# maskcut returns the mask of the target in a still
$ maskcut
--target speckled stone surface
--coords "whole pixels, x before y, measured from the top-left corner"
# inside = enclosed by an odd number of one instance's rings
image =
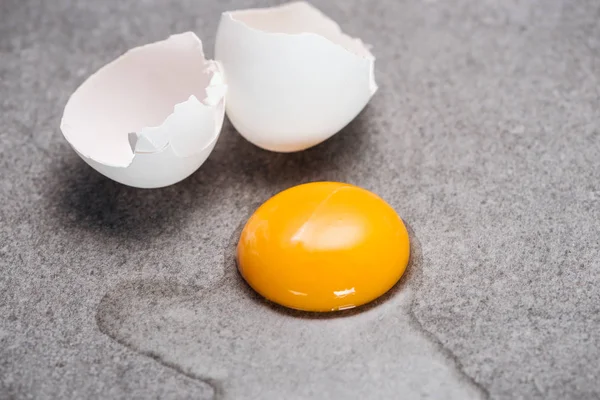
[[[346,31],[373,44],[380,90],[367,108],[347,129],[324,144],[303,153],[283,155],[265,152],[247,143],[227,123],[214,153],[200,170],[182,183],[161,190],[136,190],[112,182],[93,171],[71,150],[58,129],[63,106],[71,92],[93,71],[130,48],[190,29],[198,33],[211,56],[219,15],[224,10],[269,4],[261,1],[143,0],[130,1],[0,0],[0,399],[212,399],[482,399],[600,399],[600,105],[600,2],[593,0],[321,0],[313,3],[339,22]],[[258,204],[291,185],[324,179],[350,182],[377,192],[395,208],[411,228],[413,259],[409,272],[392,292],[373,306],[332,317],[317,318],[268,305],[250,291],[236,274],[232,254],[239,228]]]

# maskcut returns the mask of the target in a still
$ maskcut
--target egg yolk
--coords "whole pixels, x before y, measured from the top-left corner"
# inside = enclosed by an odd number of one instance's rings
[[[243,229],[237,248],[237,262],[240,273],[252,288],[264,297],[283,306],[306,311],[332,311],[356,307],[374,300],[392,288],[403,274],[408,264],[410,252],[409,236],[403,223],[392,207],[375,194],[352,185],[333,182],[317,182],[297,186],[281,192],[264,203],[251,217]]]

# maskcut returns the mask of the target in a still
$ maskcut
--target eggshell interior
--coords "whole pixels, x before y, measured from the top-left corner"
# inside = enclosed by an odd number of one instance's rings
[[[134,155],[127,135],[133,132],[152,137],[151,131],[157,134],[165,121],[178,127],[186,127],[186,121],[165,120],[173,114],[176,105],[191,101],[204,116],[195,118],[208,126],[198,131],[203,135],[186,135],[176,128],[173,140],[182,142],[177,147],[182,156],[201,151],[203,143],[209,142],[215,135],[216,119],[211,111],[202,106],[199,100],[207,98],[207,90],[217,69],[204,58],[201,43],[193,33],[173,35],[167,40],[136,48],[101,69],[78,88],[67,104],[63,118],[63,127],[68,140],[81,154],[105,165],[127,167],[131,162]],[[140,148],[140,152],[152,152],[161,150],[169,140],[168,136],[154,135],[155,146]],[[193,111],[194,106],[181,104],[181,108]]]
[[[85,81],[73,94],[66,105],[61,125],[64,136],[80,156],[93,167],[114,180],[136,187],[157,187],[171,184],[188,176],[207,158],[219,135],[224,115],[224,98],[226,86],[218,64],[205,59],[200,41],[195,34],[188,32],[172,36],[165,40],[133,49],[101,69]]]
[[[232,19],[244,23],[247,27],[264,32],[292,35],[307,34],[315,34],[321,36],[355,54],[364,58],[373,59],[374,57],[366,46],[360,39],[352,37],[342,32],[341,27],[318,9],[307,2],[298,1],[274,7],[243,10],[231,12]]]

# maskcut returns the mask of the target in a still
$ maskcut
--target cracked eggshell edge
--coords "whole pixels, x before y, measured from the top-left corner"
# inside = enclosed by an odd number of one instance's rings
[[[227,115],[238,132],[250,142],[264,149],[279,152],[292,152],[304,150],[323,142],[341,130],[359,114],[378,89],[374,76],[374,66],[375,58],[364,43],[343,33],[339,25],[316,8],[305,2],[294,2],[269,8],[251,9],[226,12],[222,14],[216,38],[215,57],[223,66],[229,86],[227,98]],[[306,30],[291,33],[260,28],[260,24],[247,23],[247,18],[260,17],[281,12],[295,13],[294,19],[302,12],[316,31],[321,30],[323,34]]]
[[[214,148],[220,135],[224,118],[227,87],[220,63],[205,59],[200,39],[192,31],[170,36],[165,40],[148,44],[131,49],[110,63],[101,68],[77,88],[66,104],[60,127],[64,137],[74,150],[88,165],[109,178],[126,185],[139,188],[157,188],[171,185],[185,179],[199,168],[206,160]],[[73,105],[82,100],[80,94],[83,87],[103,78],[103,74],[118,68],[120,64],[126,63],[131,55],[139,55],[145,51],[158,51],[160,46],[179,48],[187,52],[198,52],[195,56],[202,60],[202,65],[197,74],[211,74],[207,84],[201,88],[202,100],[192,93],[186,100],[171,105],[172,112],[165,117],[160,124],[153,126],[141,126],[133,131],[119,132],[119,150],[123,156],[115,163],[81,149],[74,138],[77,134],[70,123],[73,117],[73,112],[83,112]],[[127,151],[123,146],[123,142],[129,147]],[[89,110],[90,114],[99,110]]]

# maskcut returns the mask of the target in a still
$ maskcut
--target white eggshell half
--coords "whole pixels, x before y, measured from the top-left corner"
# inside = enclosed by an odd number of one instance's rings
[[[165,40],[132,49],[91,76],[73,93],[66,105],[61,123],[63,135],[73,148],[90,166],[111,179],[130,186],[142,188],[156,188],[173,184],[189,176],[203,164],[213,149],[219,136],[224,117],[226,87],[219,64],[205,59],[201,41],[194,33],[188,32],[171,36]]]
[[[241,135],[254,144],[268,150],[280,152],[290,152],[303,150],[322,142],[338,132],[360,113],[377,89],[374,77],[374,57],[363,43],[342,33],[340,27],[317,9],[305,2],[294,2],[282,6],[227,12],[222,15],[215,44],[215,58],[223,66],[228,86],[226,111],[229,118]]]

